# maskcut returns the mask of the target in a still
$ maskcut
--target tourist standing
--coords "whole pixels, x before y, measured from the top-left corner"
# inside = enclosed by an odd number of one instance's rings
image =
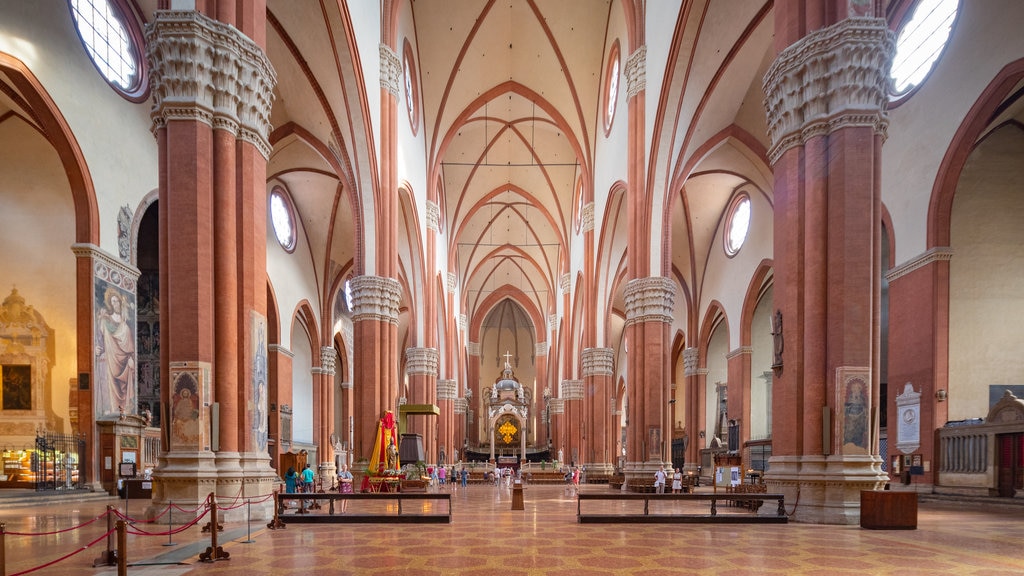
[[[444,486],[446,484],[446,480],[447,474],[446,467],[442,466],[438,466],[437,470],[438,481],[440,486]]]
[[[308,462],[305,466],[301,475],[302,479],[302,492],[313,493],[313,485],[315,476]]]
[[[342,494],[353,494],[353,476],[349,469],[347,464],[343,464],[341,470],[338,474],[338,478],[339,486],[338,491]],[[345,513],[347,509],[348,499],[341,499],[341,513]]]
[[[468,483],[468,475],[469,475],[467,470],[464,466],[461,471],[461,483],[462,487],[466,487]]]
[[[295,471],[294,467],[289,467],[285,475],[285,493],[295,493],[297,489],[297,484],[299,477],[298,473]]]
[[[674,472],[673,478],[672,491],[674,493],[680,493],[682,486],[682,475],[680,469],[676,468]]]
[[[663,494],[665,489],[666,477],[667,479],[665,468],[663,464],[655,474],[655,484],[656,493]]]

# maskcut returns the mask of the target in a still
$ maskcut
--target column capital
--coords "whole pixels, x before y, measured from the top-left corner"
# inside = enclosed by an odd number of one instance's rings
[[[467,342],[467,353],[471,356],[475,356],[479,357],[481,352],[480,343],[474,342]]]
[[[350,280],[353,304],[353,322],[368,320],[386,321],[394,324],[398,324],[398,312],[401,295],[401,286],[397,280],[390,278],[374,276],[356,276]]]
[[[546,356],[547,354],[549,345],[548,342],[538,342],[535,346],[535,356]]]
[[[268,344],[268,353],[274,353],[283,355],[293,359],[294,353],[289,349],[279,344]]]
[[[626,322],[627,326],[633,323],[656,322],[672,323],[674,316],[675,283],[667,277],[648,277],[629,280],[625,288]]]
[[[559,316],[556,314],[552,314],[548,316],[548,327],[551,332],[558,329]]]
[[[550,409],[551,415],[564,414],[564,398],[553,397],[548,400],[548,405]]]
[[[440,210],[438,204],[429,200],[426,203],[426,223],[428,231],[432,231],[436,233],[440,233],[440,228],[439,224],[440,220]]]
[[[589,232],[593,231],[595,227],[594,212],[594,202],[592,201],[585,204],[582,209],[581,216],[581,232]]]
[[[454,399],[454,404],[453,406],[455,414],[466,414],[468,406],[468,402],[466,398],[458,397]]]
[[[324,374],[327,374],[331,376],[335,375],[337,356],[336,350],[332,347],[321,347],[320,352],[320,366]]]
[[[233,26],[212,19],[197,11],[158,10],[146,28],[146,56],[150,66],[150,80],[153,105],[151,115],[156,130],[173,120],[190,120],[203,122],[216,128],[234,131],[238,138],[252,143],[265,158],[269,158],[271,148],[268,139],[271,128],[270,115],[277,78],[269,59],[259,46]]]
[[[458,386],[456,380],[452,379],[437,379],[437,401],[447,400],[451,400],[453,401],[457,399]]]
[[[614,350],[611,348],[584,348],[581,355],[582,367],[582,374],[584,377],[593,376],[610,376],[614,374]]]
[[[411,347],[406,349],[405,353],[406,363],[406,374],[413,375],[421,375],[438,376],[439,353],[437,348],[417,347]]]
[[[624,74],[626,78],[627,96],[627,101],[646,89],[646,45],[642,45],[627,58],[624,67]]]
[[[809,34],[781,52],[766,73],[763,83],[769,134],[772,142],[768,160],[773,166],[786,150],[803,144],[812,137],[829,134],[839,129],[852,126],[868,126],[884,136],[888,125],[887,113],[889,72],[895,48],[895,37],[884,18],[852,17]]]
[[[379,45],[380,67],[380,87],[391,93],[397,100],[400,96],[400,87],[402,83],[402,66],[400,56],[389,46],[383,43]]]
[[[571,278],[570,274],[566,273],[560,276],[559,281],[560,288],[563,295],[569,294],[571,289]]]
[[[560,389],[559,398],[566,400],[582,400],[584,396],[584,384],[582,380],[563,380],[560,384]]]
[[[459,314],[458,319],[458,326],[461,331],[465,332],[468,328],[468,316],[465,314]]]
[[[699,357],[699,349],[696,347],[688,347],[683,350],[684,370],[684,377],[694,376],[697,374],[697,370]]]
[[[456,290],[457,286],[457,275],[452,272],[447,272],[446,279],[446,288],[449,293],[454,294]]]

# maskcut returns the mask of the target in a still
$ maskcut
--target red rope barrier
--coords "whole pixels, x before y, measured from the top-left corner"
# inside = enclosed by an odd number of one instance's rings
[[[7,531],[6,534],[20,536],[45,536],[58,534],[75,530],[84,527],[105,517],[109,512],[105,512],[98,516],[81,524],[71,527],[49,532],[31,533],[27,533]]]
[[[167,531],[156,533],[137,529],[128,531],[128,534],[146,536],[166,536],[176,534],[194,526],[209,513],[209,509],[202,514],[196,517],[192,520],[176,528]]]
[[[65,555],[42,565],[19,572],[11,574],[10,576],[19,576],[31,573],[36,571],[53,565],[64,560],[89,548],[105,538],[109,535],[114,532],[114,530],[110,530],[88,544]]]

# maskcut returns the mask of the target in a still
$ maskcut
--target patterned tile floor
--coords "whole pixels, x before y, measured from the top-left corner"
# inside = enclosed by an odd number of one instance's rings
[[[199,563],[198,556],[210,543],[197,526],[172,537],[177,546],[163,546],[168,536],[128,536],[128,573],[142,576],[241,575],[372,574],[376,576],[449,574],[491,576],[549,574],[595,575],[638,574],[649,576],[684,574],[851,575],[855,574],[930,575],[945,574],[991,576],[1024,574],[1024,506],[1011,506],[921,502],[917,530],[874,531],[852,526],[817,525],[577,524],[575,499],[559,486],[528,486],[525,490],[525,511],[511,511],[511,490],[489,486],[474,486],[452,490],[452,524],[292,524],[282,530],[267,530],[264,522],[226,524],[218,542],[231,558],[215,563]],[[11,532],[46,532],[86,522],[103,513],[102,502],[0,510],[6,530],[6,576],[41,566],[86,545],[105,532],[105,519],[70,532],[47,536],[13,536]],[[92,563],[102,549],[102,542],[65,560],[31,573],[40,575],[87,574],[101,576],[117,574],[113,567],[92,568]],[[586,502],[588,512],[610,511],[619,507],[618,503]],[[608,491],[608,487],[584,486],[584,491]],[[144,502],[131,501],[130,508],[141,512]],[[348,513],[359,513],[359,503],[352,502]],[[151,525],[147,530],[164,531]]]

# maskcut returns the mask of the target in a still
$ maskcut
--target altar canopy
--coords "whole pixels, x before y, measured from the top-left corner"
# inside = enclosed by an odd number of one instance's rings
[[[378,428],[373,452],[370,458],[367,471],[369,475],[374,476],[386,475],[385,470],[397,471],[401,468],[397,440],[397,430],[395,417],[391,411],[385,411],[378,424]]]

